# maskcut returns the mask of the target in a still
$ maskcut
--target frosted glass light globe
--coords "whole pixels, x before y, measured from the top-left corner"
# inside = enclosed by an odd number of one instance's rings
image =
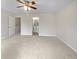
[[[24,6],[24,10],[28,11],[27,10],[27,6]]]

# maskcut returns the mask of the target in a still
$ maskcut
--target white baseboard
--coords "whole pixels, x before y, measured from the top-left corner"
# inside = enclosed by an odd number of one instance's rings
[[[57,36],[55,35],[38,35],[41,36],[48,36],[46,37],[50,36],[48,37]]]
[[[31,36],[33,34],[21,34],[23,36],[24,35],[25,36],[29,36],[27,35]]]
[[[70,45],[65,41],[61,38],[57,36],[57,38],[67,45],[69,47],[75,52],[77,53],[77,50],[74,48],[70,46],[72,45]]]
[[[1,37],[2,41],[4,39],[10,38],[8,37]]]

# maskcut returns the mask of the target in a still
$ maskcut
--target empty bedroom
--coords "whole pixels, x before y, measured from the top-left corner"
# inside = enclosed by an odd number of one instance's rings
[[[1,0],[1,59],[77,59],[77,0]]]

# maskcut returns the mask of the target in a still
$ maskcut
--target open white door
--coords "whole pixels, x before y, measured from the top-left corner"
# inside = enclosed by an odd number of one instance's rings
[[[9,37],[15,34],[15,18],[13,16],[9,16]]]

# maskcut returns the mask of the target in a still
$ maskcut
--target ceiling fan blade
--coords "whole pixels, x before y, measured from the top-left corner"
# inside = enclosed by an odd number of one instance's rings
[[[31,2],[27,1],[25,2],[29,3]]]
[[[31,2],[33,6],[35,4],[37,3],[34,1]]]
[[[30,6],[30,8],[34,9],[38,9],[36,7]]]
[[[27,0],[22,0],[26,3],[25,4],[27,3],[28,5],[29,1],[28,0],[26,1]]]
[[[17,6],[17,8],[23,7],[25,6]]]
[[[17,0],[19,2],[23,4],[26,4],[22,2],[23,1]]]

